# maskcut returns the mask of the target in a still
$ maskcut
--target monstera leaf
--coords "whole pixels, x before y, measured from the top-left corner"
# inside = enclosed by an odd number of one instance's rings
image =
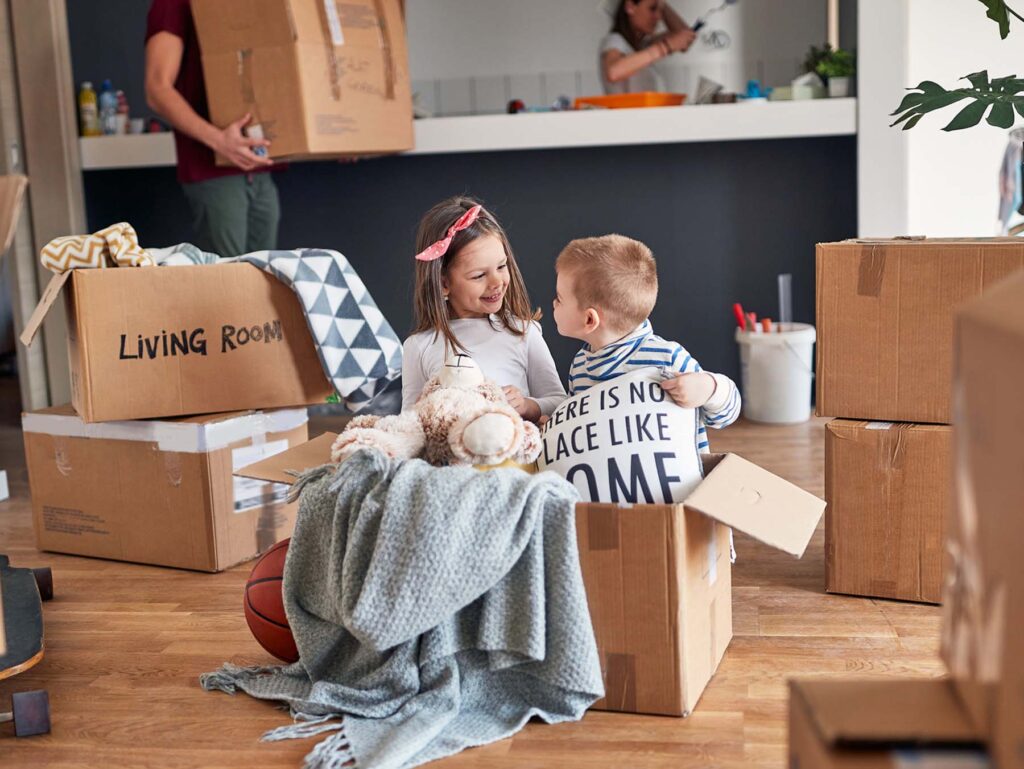
[[[1006,0],[979,0],[985,5],[988,10],[986,16],[998,24],[1001,39],[1005,39],[1008,36],[1010,28],[1010,15],[1014,16],[1020,20],[1024,21],[1024,17],[1006,5]]]
[[[903,130],[913,129],[926,113],[944,108],[966,99],[970,101],[942,130],[953,131],[973,127],[984,118],[992,126],[1004,129],[1012,127],[1016,118],[1015,112],[1024,118],[1024,80],[1012,75],[990,80],[986,70],[963,77],[970,83],[970,87],[948,90],[933,81],[924,81],[906,95],[899,106],[891,115],[898,116],[891,126],[902,125]],[[987,9],[987,17],[997,22],[1001,39],[1008,37],[1011,17],[1024,21],[1024,17],[1008,6],[1006,0],[979,0]]]
[[[924,81],[906,95],[897,109],[891,114],[900,116],[890,125],[895,126],[902,123],[903,131],[913,128],[925,114],[951,105],[966,99],[970,100],[944,128],[945,132],[974,127],[987,115],[986,121],[991,125],[1000,128],[1010,128],[1015,121],[1015,112],[1024,117],[1024,80],[1013,75],[990,80],[986,70],[963,77],[971,86],[949,90],[932,81]]]

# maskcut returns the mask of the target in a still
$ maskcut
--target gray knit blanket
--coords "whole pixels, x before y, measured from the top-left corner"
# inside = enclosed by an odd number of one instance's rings
[[[296,722],[263,735],[267,741],[328,734],[305,758],[305,769],[336,769],[350,762],[363,769],[412,767],[515,734],[534,715],[549,723],[577,720],[604,691],[578,558],[574,508],[578,493],[555,473],[532,475],[510,468],[481,472],[468,467],[434,467],[420,460],[392,461],[379,452],[363,450],[340,465],[307,471],[296,485],[301,507],[285,566],[284,597],[301,660],[287,667],[242,668],[228,664],[200,678],[203,687],[287,703]]]

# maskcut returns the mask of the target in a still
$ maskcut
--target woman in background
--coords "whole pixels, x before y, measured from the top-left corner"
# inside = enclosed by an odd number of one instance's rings
[[[696,34],[664,0],[620,0],[612,29],[601,42],[600,55],[601,76],[605,92],[609,94],[665,90],[661,75],[650,65],[674,53],[687,50],[696,38]],[[656,35],[657,26],[664,20],[667,31]]]

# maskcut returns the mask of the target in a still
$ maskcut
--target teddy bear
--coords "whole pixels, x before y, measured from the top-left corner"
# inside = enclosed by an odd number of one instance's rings
[[[537,426],[522,419],[507,402],[501,387],[485,379],[479,367],[468,355],[458,354],[447,359],[440,373],[427,383],[413,408],[397,415],[383,416],[366,415],[353,418],[332,445],[331,460],[338,462],[362,448],[375,448],[394,458],[405,459],[420,457],[434,465],[462,464],[492,466],[506,463],[527,464],[533,462],[541,452],[542,444]]]

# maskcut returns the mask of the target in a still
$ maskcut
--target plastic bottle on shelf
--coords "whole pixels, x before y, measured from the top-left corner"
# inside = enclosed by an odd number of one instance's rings
[[[121,90],[117,90],[116,95],[117,103],[115,119],[116,127],[116,133],[120,135],[128,133],[128,127],[130,114],[129,105],[125,93]]]
[[[117,98],[110,79],[105,79],[102,84],[101,90],[98,97],[99,113],[99,118],[101,130],[104,135],[112,135],[116,133]]]
[[[78,96],[78,103],[81,135],[87,137],[98,136],[102,133],[100,127],[97,102],[97,95],[90,81],[83,81]]]

